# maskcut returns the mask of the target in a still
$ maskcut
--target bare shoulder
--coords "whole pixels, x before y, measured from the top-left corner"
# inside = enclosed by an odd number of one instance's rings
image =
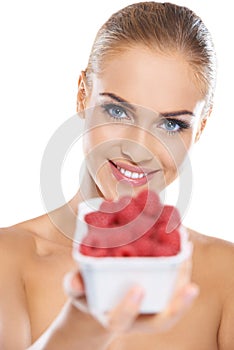
[[[205,287],[211,297],[215,293],[218,297],[217,301],[221,308],[219,329],[217,338],[219,346],[219,350],[225,350],[234,349],[234,334],[233,330],[234,314],[234,243],[214,237],[207,236],[191,230],[188,230],[192,241],[194,245],[194,279],[199,281]]]
[[[0,228],[0,249],[1,253],[0,255],[0,259],[11,259],[16,260],[24,258],[26,253],[30,253],[35,247],[35,240],[32,232],[26,230],[21,227],[21,223],[13,226],[8,227]]]
[[[189,235],[194,247],[194,257],[195,263],[197,267],[197,273],[201,275],[201,271],[205,272],[208,270],[210,275],[215,274],[219,279],[228,284],[234,283],[234,243],[218,238],[205,235],[195,231],[188,229]]]
[[[7,276],[11,276],[9,278],[15,279],[22,280],[22,276],[23,268],[30,255],[34,252],[35,248],[35,241],[33,237],[32,233],[26,231],[22,228],[20,224],[14,225],[16,226],[0,228],[0,278],[4,277],[6,282]],[[4,286],[4,284],[1,285]]]
[[[193,242],[195,255],[201,259],[203,264],[204,263],[203,259],[205,259],[207,265],[211,262],[216,268],[217,273],[221,268],[221,271],[224,267],[227,274],[228,271],[233,271],[234,263],[234,243],[218,238],[210,236],[205,235],[190,229],[188,229],[189,235],[192,242]],[[231,277],[233,276],[228,276]]]
[[[30,232],[26,232],[18,226],[16,225],[13,227],[4,228],[0,229],[0,325],[1,323],[0,332],[1,346],[5,349],[14,349],[12,348],[25,349],[30,344],[31,338],[30,321],[27,306],[23,277],[23,271],[27,262],[27,258],[32,251],[34,245],[32,236]],[[11,337],[13,333],[15,337]]]
[[[4,274],[5,278],[8,276],[16,281],[16,279],[23,281],[23,272],[29,261],[31,256],[35,253],[35,240],[32,232],[25,230],[21,225],[21,223],[8,227],[0,228],[0,268],[1,278]]]

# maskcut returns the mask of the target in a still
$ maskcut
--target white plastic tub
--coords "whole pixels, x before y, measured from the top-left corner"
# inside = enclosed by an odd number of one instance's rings
[[[82,276],[84,280],[87,300],[90,310],[95,313],[105,312],[113,308],[133,285],[139,284],[144,288],[145,294],[140,311],[142,313],[154,313],[162,311],[166,306],[173,293],[175,283],[181,264],[192,254],[192,245],[187,239],[187,232],[181,226],[181,252],[175,256],[163,257],[94,257],[83,255],[79,252],[79,245],[74,243],[73,255],[79,266]],[[101,203],[100,199],[93,199],[87,203],[83,203],[79,206],[79,210],[77,230],[75,236],[75,241],[80,242],[82,238],[87,232],[87,228],[83,218],[85,214],[98,209]]]

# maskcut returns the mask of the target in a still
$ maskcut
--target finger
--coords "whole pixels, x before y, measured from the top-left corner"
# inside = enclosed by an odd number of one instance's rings
[[[84,284],[81,276],[79,272],[70,272],[64,276],[64,289],[66,293],[71,299],[71,303],[77,308],[81,311],[85,313],[89,313],[89,311],[85,295]]]
[[[63,282],[64,289],[67,295],[73,298],[74,297],[78,297],[84,295],[84,284],[81,276],[79,272],[75,271],[77,272],[70,272],[65,275]]]
[[[129,329],[131,325],[135,320],[139,313],[141,303],[143,299],[144,295],[144,291],[140,286],[136,286],[129,290],[128,292],[119,304],[106,315],[106,320],[104,326],[113,331],[117,332],[121,332]]]
[[[155,332],[155,333],[167,331],[175,325],[183,316],[192,305],[194,301],[199,294],[199,288],[195,283],[190,283],[185,285],[176,291],[173,296],[171,300],[165,310],[160,313],[153,315],[141,315],[133,326],[131,330],[132,333],[142,331],[146,333],[150,333]]]
[[[166,309],[154,319],[154,326],[159,327],[163,326],[163,330],[167,330],[171,328],[174,324],[178,322],[188,310],[192,305],[195,300],[199,294],[199,288],[196,284],[190,283],[182,288],[176,293]]]

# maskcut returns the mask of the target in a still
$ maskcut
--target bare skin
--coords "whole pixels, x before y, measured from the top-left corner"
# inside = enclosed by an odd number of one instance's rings
[[[14,335],[12,342],[6,349],[14,349],[13,345],[22,344],[22,349],[26,348],[42,334],[56,317],[67,300],[67,296],[64,292],[61,282],[66,272],[77,268],[71,256],[71,241],[63,237],[52,225],[47,215],[7,228],[2,229],[0,238],[1,248],[1,264],[7,272],[4,281],[5,296],[1,294],[1,311],[4,307],[9,311],[2,316],[3,324],[9,335],[9,340]],[[190,238],[194,245],[192,280],[200,286],[200,295],[186,314],[170,331],[159,334],[144,334],[124,335],[115,339],[108,349],[112,350],[123,349],[141,349],[145,347],[152,350],[156,348],[167,349],[173,344],[173,349],[229,350],[234,342],[232,328],[234,295],[233,260],[234,246],[224,241],[205,236],[189,229]],[[76,324],[79,330],[79,317]],[[42,229],[47,226],[47,233]]]
[[[198,82],[194,80],[193,72],[181,56],[161,55],[139,47],[120,55],[117,59],[109,60],[102,75],[93,77],[93,90],[88,92],[83,74],[79,79],[78,110],[84,112],[85,108],[107,103],[117,103],[110,95],[103,98],[103,93],[110,93],[125,99],[134,105],[146,107],[127,117],[121,106],[113,107],[104,112],[102,107],[96,114],[83,112],[86,123],[86,130],[84,146],[87,167],[81,188],[87,199],[97,195],[107,198],[116,199],[118,181],[112,172],[108,159],[117,160],[121,159],[127,165],[144,166],[158,171],[148,184],[149,188],[159,190],[171,183],[178,175],[177,171],[193,144],[198,140],[208,117],[202,115],[204,100]],[[77,194],[69,203],[75,215],[70,216],[67,204],[49,214],[0,230],[0,348],[5,350],[18,349],[25,350],[38,339],[58,316],[57,328],[51,328],[53,346],[34,347],[29,350],[91,349],[104,350],[110,335],[90,315],[84,314],[70,305],[62,283],[65,274],[70,271],[75,271],[77,267],[72,257],[72,240],[61,232],[74,232],[78,204],[81,199],[80,189]],[[159,349],[200,350],[230,350],[234,348],[233,324],[234,314],[234,253],[233,244],[217,239],[208,237],[189,230],[190,238],[194,245],[192,281],[200,287],[200,294],[191,307],[172,329],[163,332],[151,327],[153,319],[138,317],[133,325],[140,327],[143,321],[152,330],[145,332],[141,327],[138,333],[130,331],[118,336],[109,346],[108,350],[127,349]],[[177,111],[189,111],[177,117],[171,125],[161,114],[169,112],[174,115]],[[120,127],[110,115],[114,111],[125,116]],[[188,127],[178,133],[176,121],[188,122]],[[133,187],[135,194],[144,186]],[[137,316],[137,307],[132,309],[133,315]],[[172,134],[168,132],[167,127],[174,129]],[[64,312],[60,313],[65,304]],[[83,343],[78,340],[83,338]]]

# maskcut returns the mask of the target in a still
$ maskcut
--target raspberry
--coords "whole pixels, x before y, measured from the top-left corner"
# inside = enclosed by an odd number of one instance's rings
[[[158,241],[163,244],[165,245],[169,245],[175,254],[177,254],[180,250],[180,235],[178,231],[176,230],[173,231],[169,233],[161,232],[160,232],[158,237]]]
[[[153,254],[153,246],[152,241],[146,238],[141,238],[139,239],[133,243],[133,245],[135,248],[137,252],[137,256],[152,256]]]
[[[95,248],[97,249],[93,249],[92,252],[92,256],[97,257],[104,257],[108,256],[108,249],[102,248]]]
[[[92,247],[86,245],[82,243],[81,243],[79,247],[80,254],[81,252],[83,255],[87,255],[91,256],[90,255],[92,256],[92,249],[93,251]]]
[[[136,205],[135,200],[130,197],[128,196],[124,196],[119,200],[119,204],[122,208],[117,214],[117,218],[118,222],[120,225],[124,225],[132,221],[140,214],[140,210],[138,206]]]
[[[107,249],[105,248],[103,248],[103,243],[101,237],[96,232],[92,231],[91,232],[90,231],[86,237],[85,237],[80,245],[80,252],[85,255],[100,257],[108,256],[107,255]]]
[[[110,228],[105,234],[104,232],[105,239],[104,237],[105,243],[105,247],[113,248],[128,244],[134,240],[133,233],[130,231],[129,231],[127,227],[121,227],[115,226],[117,227]]]
[[[166,228],[166,232],[170,232],[175,229],[180,225],[181,221],[180,215],[178,209],[172,206],[167,205],[165,206],[164,206],[163,210],[158,220],[158,221],[161,226],[162,222],[163,224],[167,224]]]
[[[172,256],[176,254],[174,251],[173,247],[167,244],[157,243],[153,248],[154,256],[159,257],[168,256]]]
[[[111,213],[106,213],[99,211],[95,211],[97,212],[92,212],[85,215],[84,220],[90,225],[101,228],[106,228],[110,227],[113,223],[115,219],[115,215]]]
[[[136,198],[136,202],[141,211],[143,210],[146,215],[153,216],[156,220],[160,214],[161,211],[163,206],[162,205],[160,201],[160,199],[157,193],[152,191],[144,190],[140,192]]]
[[[88,247],[93,249],[97,248],[101,248],[103,247],[103,243],[102,236],[95,231],[97,230],[89,230],[89,231],[85,238],[83,239],[82,244],[83,244]]]
[[[134,246],[129,244],[125,245],[117,248],[114,248],[112,251],[113,256],[118,257],[128,257],[137,256],[137,252]]]
[[[80,247],[80,252],[84,255],[92,256],[97,257],[103,257],[107,256],[107,249],[103,248],[95,248],[87,246],[83,244],[81,244]]]
[[[142,238],[151,237],[154,231],[154,221],[152,217],[150,217],[143,213],[141,213],[135,221],[130,225],[129,224],[129,229],[131,230],[133,234],[135,239],[142,237]]]

